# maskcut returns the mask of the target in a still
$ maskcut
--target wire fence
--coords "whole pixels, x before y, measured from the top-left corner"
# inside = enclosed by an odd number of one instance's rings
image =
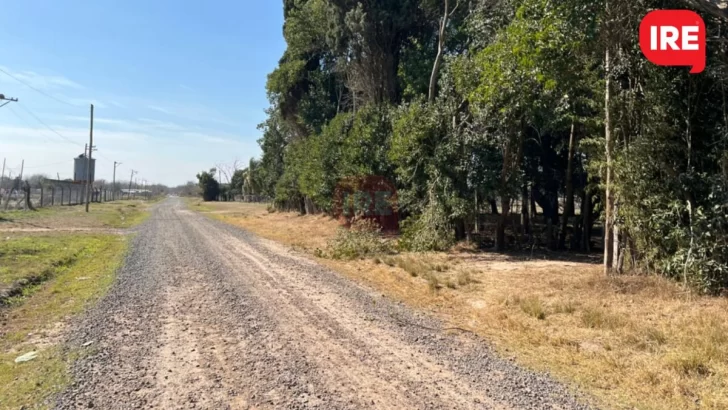
[[[30,205],[35,208],[44,208],[56,206],[68,206],[81,205],[86,203],[87,191],[85,186],[75,184],[66,186],[62,185],[41,186],[34,188],[30,188],[29,193]],[[148,196],[146,193],[130,193],[100,188],[93,188],[88,195],[88,200],[95,203],[112,202],[110,201],[144,198]],[[0,192],[0,210],[16,210],[28,208],[25,190],[12,190],[6,189]]]
[[[91,202],[99,203],[120,200],[151,198],[152,194],[151,190],[145,189],[139,189],[139,184],[117,180],[113,185],[104,180],[93,181],[90,191],[85,181],[75,181],[71,179],[61,179],[60,173],[54,173],[59,179],[50,179],[47,174],[33,172],[39,168],[64,164],[72,165],[73,160],[40,166],[34,166],[23,160],[20,164],[14,163],[12,167],[9,161],[3,161],[0,179],[0,211],[34,208],[44,208],[56,206],[71,206],[85,204],[87,199]]]

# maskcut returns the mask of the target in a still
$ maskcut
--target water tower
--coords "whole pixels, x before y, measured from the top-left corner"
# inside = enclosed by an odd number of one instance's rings
[[[90,161],[90,167],[89,165],[89,161],[86,154],[82,154],[74,159],[74,182],[79,183],[83,182],[83,183],[87,182],[86,174],[88,171],[90,180],[92,183],[95,179],[95,162],[96,160],[92,158]]]

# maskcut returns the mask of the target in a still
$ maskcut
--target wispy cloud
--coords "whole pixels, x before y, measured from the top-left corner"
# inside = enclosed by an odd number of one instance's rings
[[[153,119],[145,118],[140,118],[137,120],[145,126],[153,127],[159,129],[171,131],[177,131],[184,130],[185,127],[175,123]]]
[[[202,140],[209,143],[220,144],[239,144],[240,142],[238,141],[225,138],[217,137],[206,137]]]
[[[147,108],[159,112],[169,115],[176,115],[176,113],[170,109],[156,105],[148,105]]]
[[[103,102],[95,99],[89,98],[65,98],[70,104],[75,105],[81,107],[88,107],[90,103],[96,107],[94,108],[99,108],[104,109],[109,107]]]
[[[66,77],[57,75],[47,75],[38,73],[34,71],[16,71],[4,66],[0,66],[1,70],[2,69],[18,80],[24,82],[33,87],[44,90],[50,90],[67,88],[74,89],[83,89],[86,88],[74,81]],[[6,82],[13,81],[15,80],[3,75],[0,78],[0,82]]]
[[[117,119],[106,118],[100,117],[94,117],[94,124],[121,125],[132,125],[128,121]],[[63,115],[65,116],[60,116],[54,117],[60,120],[68,121],[81,122],[89,122],[89,117],[79,116]]]

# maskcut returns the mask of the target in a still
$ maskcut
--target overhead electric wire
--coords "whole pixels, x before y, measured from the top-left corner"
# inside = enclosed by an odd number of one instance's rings
[[[72,140],[64,136],[55,130],[46,123],[26,107],[22,104],[18,103],[19,108],[20,107],[37,121],[43,125],[47,128],[52,132],[67,142],[79,146],[83,146],[83,145]]]
[[[20,120],[30,128],[33,126],[23,117],[16,112],[12,107],[8,107],[11,112],[14,116]],[[44,143],[49,143],[49,140],[44,132],[40,134],[43,139]]]
[[[73,160],[73,159],[69,160],[65,160],[65,161],[48,164],[44,164],[39,166],[26,166],[23,168],[28,169],[36,169],[46,167],[61,165],[68,164],[74,161]]]
[[[8,72],[2,68],[0,68],[0,72],[1,72],[12,78],[22,84],[47,97],[52,99],[60,103],[74,107],[78,107],[78,106],[62,100],[35,87],[31,85],[27,82],[23,80]]]

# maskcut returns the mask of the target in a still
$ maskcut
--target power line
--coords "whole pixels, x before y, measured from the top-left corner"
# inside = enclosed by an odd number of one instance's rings
[[[30,167],[26,166],[25,169],[36,169],[40,168],[53,166],[62,165],[68,164],[74,160],[66,160],[64,161],[55,163],[47,164],[42,164],[44,165]]]
[[[67,142],[76,145],[81,146],[81,144],[73,141],[70,139],[64,136],[55,130],[47,124],[22,104],[18,103],[18,104],[22,109],[47,128],[52,132]]]
[[[64,101],[45,92],[31,85],[25,81],[11,74],[2,68],[0,68],[0,71],[24,85],[45,96],[63,104],[75,107],[77,106],[68,102]]]
[[[12,114],[30,128],[34,127],[29,123],[27,119],[20,115],[14,110],[13,111],[12,107],[8,107]],[[46,134],[44,133],[40,133],[44,143],[49,143],[49,141]]]

